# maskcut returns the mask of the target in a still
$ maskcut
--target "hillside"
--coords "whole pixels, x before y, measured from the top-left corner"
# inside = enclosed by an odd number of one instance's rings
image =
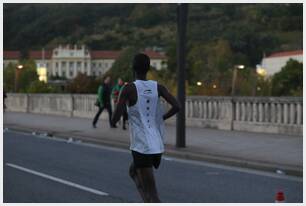
[[[25,49],[41,49],[44,45],[51,48],[60,43],[84,43],[93,49],[119,49],[129,46],[151,47],[156,46],[167,50],[174,45],[176,34],[176,4],[4,4],[4,50]],[[245,54],[248,58],[251,65],[258,61],[264,52],[268,53],[273,51],[302,49],[302,4],[189,4],[188,41],[189,49],[195,45],[212,42],[221,39],[228,41],[233,52]]]

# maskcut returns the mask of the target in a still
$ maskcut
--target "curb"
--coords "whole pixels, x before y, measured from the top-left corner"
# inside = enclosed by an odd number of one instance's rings
[[[242,159],[220,156],[212,154],[199,153],[193,152],[185,151],[183,149],[174,148],[167,144],[165,154],[168,156],[186,160],[205,161],[211,163],[244,168],[270,172],[274,172],[278,170],[284,171],[286,175],[301,177],[303,176],[303,168],[296,167],[288,165],[282,165],[270,163],[253,161]],[[125,141],[120,141],[112,139],[104,138],[100,138],[89,136],[84,137],[77,134],[73,134],[60,132],[49,130],[41,130],[34,128],[26,128],[18,126],[13,126],[11,125],[7,128],[17,131],[23,132],[30,133],[34,130],[39,133],[49,133],[51,137],[54,136],[64,139],[68,139],[72,137],[77,140],[85,142],[97,144],[124,149],[129,149],[129,143]]]

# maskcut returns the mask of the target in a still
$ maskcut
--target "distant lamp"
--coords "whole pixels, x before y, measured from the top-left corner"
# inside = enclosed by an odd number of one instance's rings
[[[257,74],[263,77],[267,75],[267,71],[260,65],[256,65],[256,70]]]
[[[197,86],[202,86],[202,82],[198,81],[197,84]]]
[[[237,65],[235,66],[239,69],[244,69],[246,67],[243,65]]]
[[[257,91],[260,91],[262,89],[259,87],[257,87]]]
[[[216,89],[217,87],[216,83],[215,85],[214,83],[213,88]]]
[[[17,69],[23,69],[23,65],[19,65],[18,64]]]

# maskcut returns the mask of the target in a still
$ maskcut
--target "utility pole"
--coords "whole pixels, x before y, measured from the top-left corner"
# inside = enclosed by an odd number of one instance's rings
[[[185,127],[186,129],[185,112],[185,76],[186,66],[185,68],[186,62],[186,37],[187,17],[188,5],[186,4],[178,4],[177,9],[177,61],[178,65],[177,72],[177,98],[181,106],[181,108],[177,115],[176,126],[176,147],[186,147],[186,132]]]

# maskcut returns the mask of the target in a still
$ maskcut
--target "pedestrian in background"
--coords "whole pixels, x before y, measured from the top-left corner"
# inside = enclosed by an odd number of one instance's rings
[[[121,78],[118,78],[117,83],[113,88],[112,93],[112,97],[114,102],[114,106],[116,106],[118,102],[118,98],[121,91],[125,85],[125,84]],[[128,116],[126,107],[125,105],[124,110],[122,115],[123,119],[122,126],[123,130],[126,130],[126,121],[128,118]]]
[[[111,124],[112,111],[111,102],[111,86],[110,82],[111,80],[110,76],[106,76],[102,84],[99,86],[97,94],[97,105],[99,108],[99,109],[95,116],[92,124],[94,129],[95,127],[96,129],[97,120],[98,122],[99,117],[105,108],[107,109],[109,117],[109,124],[111,128],[115,128],[116,126]]]

